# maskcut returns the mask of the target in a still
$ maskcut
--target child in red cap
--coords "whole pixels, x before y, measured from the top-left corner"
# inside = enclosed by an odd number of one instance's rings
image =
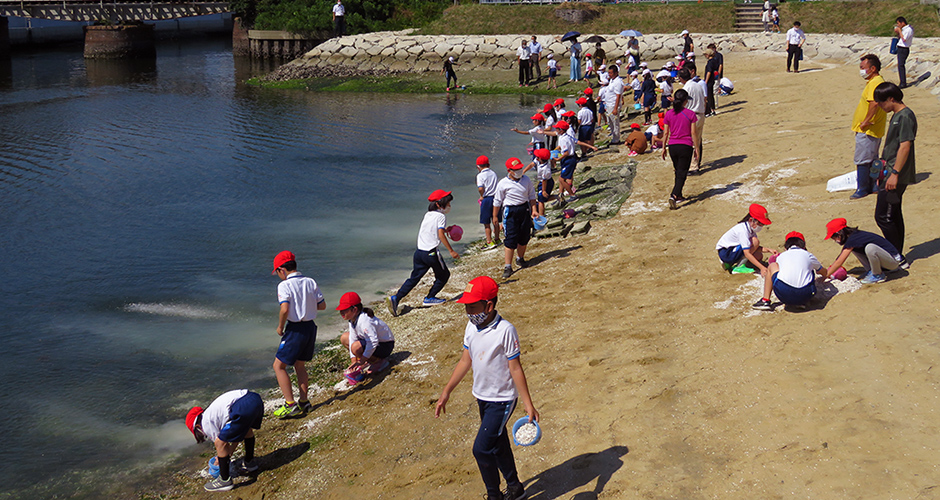
[[[595,114],[587,107],[588,97],[581,97],[575,101],[579,106],[579,110],[576,115],[578,126],[578,140],[590,145],[594,145],[595,125]],[[588,148],[582,145],[581,149],[582,157],[586,157]]]
[[[281,280],[277,287],[278,302],[280,306],[278,324],[276,332],[281,338],[273,366],[278,384],[285,399],[285,404],[274,412],[274,416],[281,419],[301,416],[312,408],[308,400],[308,375],[305,365],[305,361],[311,361],[314,352],[317,329],[315,322],[317,311],[326,309],[326,304],[322,293],[314,279],[304,276],[298,271],[294,254],[288,251],[283,251],[276,256],[273,263],[274,267],[272,274],[276,274]],[[287,371],[287,366],[293,366],[297,381],[299,393],[299,400],[294,403],[292,382]]]
[[[500,237],[500,227],[501,217],[493,221],[493,198],[495,194],[498,181],[498,175],[490,169],[490,162],[487,156],[482,155],[477,158],[476,164],[478,171],[476,178],[476,182],[480,196],[479,200],[480,210],[479,221],[484,227],[486,242],[486,248],[494,248],[499,241]]]
[[[523,169],[523,174],[533,167],[536,168],[538,212],[540,216],[545,216],[545,203],[555,198],[552,194],[554,187],[554,181],[552,177],[552,171],[550,159],[552,153],[547,149],[538,149],[533,152],[534,160]]]
[[[778,255],[768,266],[769,271],[764,277],[764,290],[762,298],[751,307],[760,310],[774,310],[770,298],[772,291],[784,305],[802,308],[809,302],[816,293],[815,279],[814,272],[824,279],[828,276],[828,271],[823,267],[815,256],[806,250],[805,238],[801,233],[794,231],[787,234],[784,244],[785,250]]]
[[[452,258],[457,259],[460,255],[451,247],[446,229],[446,215],[450,210],[453,197],[451,192],[437,189],[427,198],[430,203],[419,230],[417,241],[417,248],[413,257],[413,270],[411,275],[394,295],[386,297],[386,303],[392,316],[397,316],[399,303],[420,281],[429,269],[434,270],[435,281],[423,302],[426,307],[441,304],[447,301],[435,296],[444,288],[451,274],[439,252],[439,245],[443,244],[450,254]]]
[[[236,473],[242,475],[259,470],[254,460],[255,437],[253,431],[260,428],[264,413],[264,404],[259,394],[243,389],[226,392],[214,400],[207,408],[193,407],[188,413],[185,420],[186,426],[193,434],[198,444],[207,440],[213,443],[216,451],[215,463],[219,469],[219,475],[204,485],[206,491],[228,491],[233,489],[231,458],[239,443],[244,442],[245,455],[243,460],[233,468]]]
[[[519,158],[511,158],[506,162],[507,176],[498,182],[493,204],[493,215],[495,219],[501,210],[505,232],[503,243],[505,247],[505,264],[503,277],[508,278],[513,272],[511,263],[513,254],[516,253],[516,263],[521,267],[526,267],[525,252],[531,235],[533,224],[532,219],[538,215],[536,204],[537,197],[535,189],[529,177],[523,174],[524,165]]]
[[[730,273],[737,274],[753,273],[755,269],[765,276],[769,273],[767,267],[762,262],[765,250],[777,256],[777,251],[761,246],[757,234],[766,226],[771,224],[766,208],[758,204],[752,204],[749,208],[748,214],[737,224],[726,232],[717,243],[716,248],[724,269]]]
[[[365,308],[359,295],[355,292],[347,292],[341,298],[337,309],[344,320],[348,321],[348,330],[341,335],[341,343],[350,350],[351,363],[345,372],[357,372],[363,370],[368,364],[367,374],[374,374],[385,370],[389,365],[388,359],[394,348],[395,341],[391,330],[385,322],[375,316],[374,311],[370,308]],[[349,381],[355,382],[355,379]]]
[[[522,131],[515,127],[510,130],[519,134],[531,136],[530,145],[529,147],[533,150],[543,148],[546,146],[546,136],[544,132],[545,118],[541,113],[537,113],[531,117],[533,123],[533,127],[525,131]]]
[[[631,123],[631,131],[624,142],[630,151],[628,155],[632,157],[643,153],[647,150],[648,144],[646,134],[641,130],[641,126],[636,123]]]
[[[472,368],[473,374],[472,394],[477,400],[481,422],[473,447],[473,453],[486,487],[488,500],[521,500],[526,498],[524,486],[519,480],[506,426],[520,397],[530,421],[539,421],[539,414],[531,400],[520,357],[519,339],[515,327],[499,315],[496,309],[498,286],[494,280],[486,276],[480,276],[470,281],[459,302],[464,304],[469,321],[465,329],[462,354],[435,407],[436,418],[446,411],[446,405],[453,390]],[[506,480],[507,488],[505,495],[500,491],[500,472]]]
[[[869,232],[860,230],[856,227],[848,227],[846,218],[836,218],[827,223],[827,235],[825,239],[831,239],[844,248],[833,264],[828,267],[829,274],[841,267],[850,254],[854,254],[868,273],[859,281],[864,284],[874,284],[883,282],[887,279],[885,272],[903,270],[902,263],[906,263],[903,257],[895,246],[882,236]]]

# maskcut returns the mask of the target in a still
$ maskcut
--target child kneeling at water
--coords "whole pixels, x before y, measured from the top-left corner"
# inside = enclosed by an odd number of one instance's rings
[[[374,374],[385,370],[389,365],[388,358],[394,348],[394,337],[388,325],[380,319],[375,317],[374,311],[369,308],[364,308],[360,296],[355,292],[347,292],[341,298],[337,309],[343,318],[349,322],[349,329],[341,335],[341,343],[349,349],[352,362],[346,372],[363,370],[368,364],[365,374]]]
[[[879,235],[847,226],[847,220],[843,218],[836,218],[827,223],[827,235],[825,239],[830,239],[843,246],[843,250],[833,263],[828,269],[829,274],[841,267],[850,254],[854,254],[868,273],[859,281],[864,284],[874,284],[886,281],[885,271],[897,271],[900,267],[900,263],[903,258],[898,250],[886,239]]]
[[[772,291],[784,305],[801,307],[806,305],[816,293],[814,273],[818,273],[824,280],[828,275],[828,270],[823,268],[815,256],[806,250],[805,239],[801,233],[795,231],[787,234],[784,245],[785,251],[776,256],[775,260],[768,265],[769,272],[764,278],[764,293],[762,298],[751,307],[760,310],[773,310],[770,297]]]
[[[752,204],[749,208],[748,214],[737,224],[726,232],[717,243],[716,248],[724,269],[731,273],[751,274],[755,268],[765,277],[769,269],[762,263],[765,249],[774,255],[778,254],[775,250],[762,247],[757,236],[758,232],[771,223],[768,217],[766,208],[758,204]]]

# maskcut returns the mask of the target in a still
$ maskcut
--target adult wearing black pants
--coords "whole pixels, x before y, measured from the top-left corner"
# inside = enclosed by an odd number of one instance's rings
[[[698,121],[698,116],[684,105],[689,98],[688,92],[683,88],[674,93],[673,107],[666,112],[664,119],[664,130],[662,159],[666,160],[667,152],[671,156],[675,172],[674,186],[668,201],[670,209],[677,209],[679,203],[686,201],[682,193],[684,186],[693,158],[698,158],[700,154],[698,147],[698,131],[694,124]]]
[[[895,34],[898,38],[897,49],[897,57],[900,88],[907,88],[906,71],[906,61],[909,55],[911,43],[913,39],[913,28],[909,25],[904,17],[898,17],[894,29]]]
[[[523,39],[519,48],[518,48],[516,53],[519,67],[519,86],[528,86],[531,75],[531,70],[530,63],[531,53],[527,41]]]
[[[332,10],[334,27],[334,37],[342,37],[345,33],[346,26],[345,21],[345,9],[342,4],[342,0],[337,0]]]
[[[706,96],[705,111],[706,116],[712,115],[715,111],[716,106],[715,97],[715,81],[719,74],[718,63],[714,50],[709,48],[704,52],[707,58],[707,62],[705,66],[705,92]]]
[[[899,263],[902,268],[907,268],[907,263],[903,256],[903,249],[905,228],[902,212],[902,197],[907,185],[914,183],[916,179],[914,142],[917,130],[916,116],[903,102],[903,93],[897,85],[889,82],[879,84],[874,91],[875,102],[886,112],[893,113],[885,138],[885,143],[882,155],[884,159],[887,175],[880,180],[875,211],[875,219],[884,236],[901,254]]]
[[[787,72],[791,72],[791,64],[793,68],[793,72],[799,73],[799,62],[802,52],[802,46],[806,39],[805,35],[801,28],[801,22],[795,21],[791,29],[787,31],[786,35],[787,45]]]

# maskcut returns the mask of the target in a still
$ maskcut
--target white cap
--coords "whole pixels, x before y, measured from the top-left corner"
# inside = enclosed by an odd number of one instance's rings
[[[670,68],[674,67],[675,65],[676,64],[672,61],[667,61],[665,65],[665,67]]]
[[[454,58],[452,56],[448,58],[450,62],[454,62]]]
[[[683,30],[681,33],[681,35],[684,35],[689,34],[689,31],[687,30]]]
[[[605,64],[601,64],[599,68],[601,70],[602,70],[606,69],[606,65]]]
[[[630,76],[638,76],[638,72],[636,71],[632,71],[630,74]]]
[[[651,70],[647,69],[646,68],[643,72],[644,75],[651,74]]]
[[[548,59],[552,59],[553,58],[553,54],[548,54],[547,57]]]
[[[616,59],[616,63],[618,66],[622,64],[622,61],[618,59],[617,61]]]
[[[683,60],[683,57],[681,55],[677,55],[675,58],[677,60],[681,60],[679,61]]]
[[[642,62],[638,65],[642,68],[644,68],[648,67],[648,64],[646,62]]]

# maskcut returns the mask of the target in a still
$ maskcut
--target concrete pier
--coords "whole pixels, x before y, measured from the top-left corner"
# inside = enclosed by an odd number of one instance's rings
[[[301,57],[320,43],[330,37],[325,34],[318,34],[313,38],[284,31],[248,30],[249,52],[252,58],[279,58],[290,59]]]
[[[8,18],[6,17],[0,16],[0,60],[7,59],[10,57],[10,43],[8,25]]]
[[[84,26],[85,37],[84,54],[85,59],[112,59],[132,57],[142,58],[151,57],[156,57],[156,53],[154,41],[154,26],[147,24],[140,24],[136,25],[102,26]]]
[[[237,57],[250,55],[249,30],[243,25],[242,18],[236,17],[233,22],[232,35],[232,49],[233,55]]]

